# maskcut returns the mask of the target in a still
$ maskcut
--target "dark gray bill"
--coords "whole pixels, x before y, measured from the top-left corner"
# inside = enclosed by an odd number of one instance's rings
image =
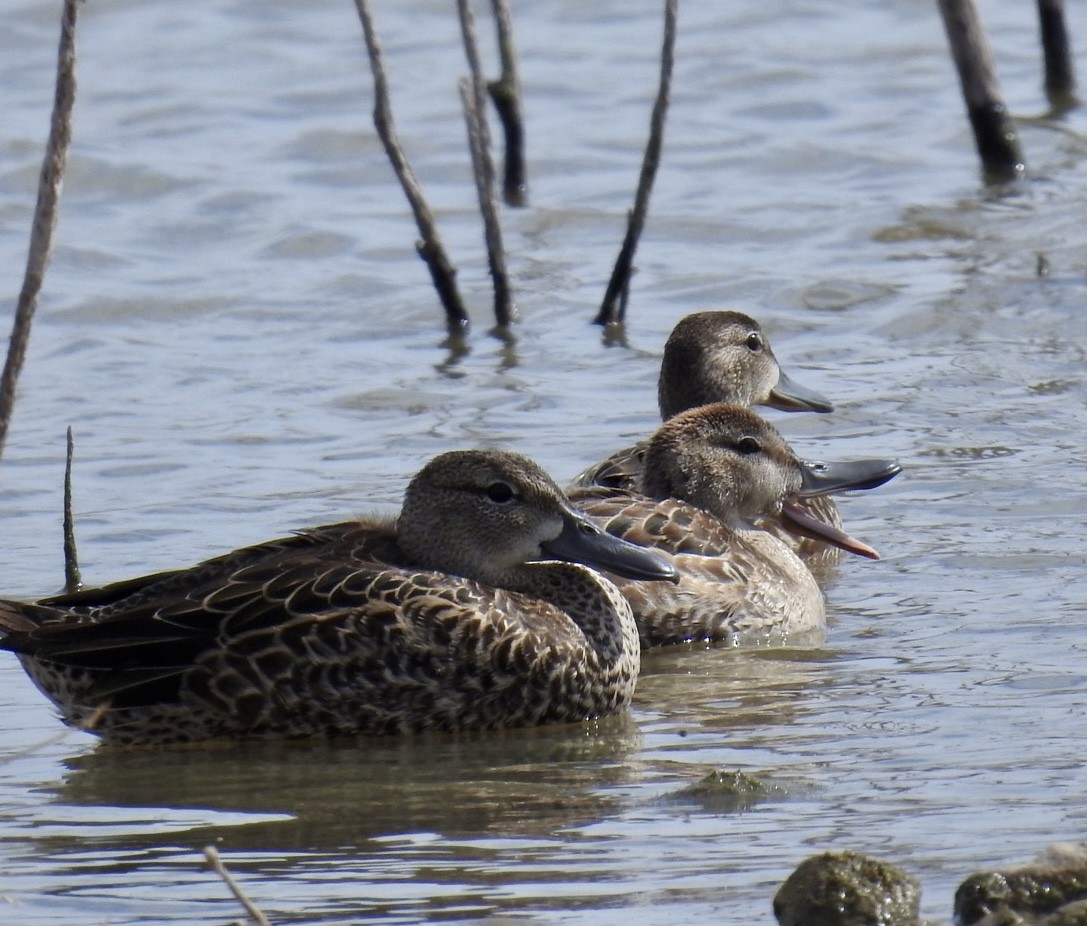
[[[801,497],[811,497],[833,494],[851,490],[862,490],[875,488],[887,482],[901,472],[902,466],[896,461],[891,460],[870,459],[837,463],[829,463],[813,461],[801,461],[802,477]]]
[[[586,517],[571,511],[564,516],[563,530],[557,538],[542,544],[544,551],[553,557],[612,572],[627,578],[638,580],[678,582],[678,574],[673,566],[657,554],[609,534]]]
[[[812,411],[822,413],[828,413],[833,411],[833,405],[821,394],[800,385],[791,380],[783,371],[779,371],[779,377],[777,385],[771,390],[769,397],[765,404],[770,407],[785,411]]]

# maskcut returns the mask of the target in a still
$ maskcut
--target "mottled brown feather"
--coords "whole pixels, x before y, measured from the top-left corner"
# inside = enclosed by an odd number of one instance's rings
[[[33,680],[60,709],[65,720],[117,743],[176,742],[222,737],[302,736],[468,730],[575,720],[617,712],[630,701],[639,667],[637,631],[628,604],[613,584],[586,566],[563,562],[531,562],[570,519],[582,523],[556,485],[530,461],[512,454],[479,451],[442,455],[413,479],[399,523],[352,520],[228,553],[194,566],[30,603],[0,601],[1,647],[15,651]],[[487,582],[432,567],[449,560],[488,577]],[[487,490],[498,479],[513,489],[511,499],[487,501]],[[424,548],[433,534],[435,550]]]
[[[802,477],[798,461],[775,429],[748,409],[718,403],[683,412],[662,425],[645,447],[645,467],[637,491],[597,488],[571,491],[572,502],[613,534],[667,555],[682,578],[676,586],[658,582],[636,585],[615,579],[633,607],[643,647],[700,641],[732,643],[782,643],[801,635],[817,639],[825,627],[825,601],[811,572],[788,545],[752,524],[761,515],[776,515],[785,499],[800,489]],[[756,438],[759,451],[744,454],[738,449],[744,438]]]

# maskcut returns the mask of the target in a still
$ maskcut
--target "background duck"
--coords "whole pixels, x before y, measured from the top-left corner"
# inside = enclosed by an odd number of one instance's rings
[[[808,464],[798,459],[778,432],[751,410],[719,402],[684,412],[666,421],[647,443],[638,492],[598,487],[571,493],[573,503],[613,534],[669,555],[681,579],[674,587],[652,582],[642,587],[616,580],[632,604],[644,647],[690,641],[783,642],[797,635],[821,634],[825,627],[824,598],[810,570],[785,542],[753,525],[770,513],[795,532],[876,560],[877,551],[814,516],[800,504],[801,499],[847,488],[871,488],[893,477],[901,468],[893,461],[873,460],[841,464]]]
[[[727,310],[714,310],[688,314],[675,325],[664,347],[658,384],[658,404],[662,422],[688,409],[719,402],[743,406],[763,405],[787,411],[833,412],[833,406],[825,397],[794,382],[782,370],[759,323],[743,313]],[[618,451],[578,475],[571,485],[581,487],[636,488],[642,471],[647,440]]]
[[[0,647],[15,651],[37,686],[59,707],[65,721],[118,743],[187,741],[223,737],[376,734],[503,727],[582,719],[617,712],[630,701],[640,665],[637,630],[627,600],[592,565],[629,578],[674,579],[674,570],[657,555],[608,535],[572,508],[556,484],[531,460],[498,451],[459,451],[436,457],[412,479],[397,520],[363,520],[323,527],[233,552],[193,567],[29,603],[0,600]]]
[[[763,405],[785,411],[833,412],[833,404],[820,394],[794,382],[783,372],[759,323],[743,313],[726,310],[710,310],[687,315],[676,324],[665,344],[658,384],[658,404],[662,422],[688,409],[719,402],[743,406]],[[576,476],[571,487],[597,486],[636,490],[643,470],[647,440],[616,452]],[[782,527],[775,518],[768,518],[760,525],[790,545],[807,563],[821,567],[839,562],[840,552],[835,546],[810,537],[798,537]],[[841,518],[833,498],[819,495],[803,502],[819,520],[841,528]]]

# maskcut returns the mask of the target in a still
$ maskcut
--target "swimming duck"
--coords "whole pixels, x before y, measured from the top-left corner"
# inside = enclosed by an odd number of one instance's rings
[[[27,603],[0,600],[0,647],[15,651],[37,686],[59,707],[65,721],[115,743],[178,742],[217,738],[456,731],[580,720],[619,711],[631,698],[639,668],[638,635],[628,602],[593,566],[630,579],[675,580],[674,569],[658,555],[614,538],[573,509],[551,478],[526,457],[498,451],[460,451],[437,456],[411,480],[397,520],[360,520],[310,529],[290,537],[235,551],[192,567]]]
[[[784,411],[833,412],[833,405],[821,395],[790,380],[782,370],[759,323],[741,312],[710,310],[687,315],[677,323],[665,344],[658,384],[658,405],[662,421],[690,409],[719,401],[743,406],[764,405]],[[600,486],[636,490],[643,468],[647,440],[616,452],[576,476],[570,487]],[[807,563],[821,567],[837,563],[841,555],[836,547],[813,538],[799,538],[789,532],[775,517],[766,517],[760,525],[790,545]],[[822,495],[800,502],[817,519],[841,529],[842,521],[834,500]]]
[[[793,636],[825,629],[824,598],[810,570],[780,538],[752,526],[762,517],[773,514],[791,531],[876,560],[878,552],[830,524],[820,521],[800,504],[801,500],[851,488],[872,488],[895,476],[901,469],[894,461],[868,460],[842,464],[810,464],[799,459],[770,424],[743,407],[719,403],[682,412],[664,423],[647,443],[638,492],[600,487],[571,491],[573,504],[614,535],[666,554],[681,578],[675,587],[655,582],[639,586],[620,578],[616,581],[633,606],[643,646],[702,641],[781,643]]]
[[[833,412],[833,405],[823,396],[792,381],[781,368],[759,323],[745,314],[734,311],[704,311],[685,316],[675,326],[665,344],[658,383],[658,404],[662,422],[688,409],[716,402],[726,402],[740,406],[764,405],[786,411]],[[578,475],[572,485],[582,487],[595,486],[634,489],[642,470],[646,440],[633,446],[622,449]]]

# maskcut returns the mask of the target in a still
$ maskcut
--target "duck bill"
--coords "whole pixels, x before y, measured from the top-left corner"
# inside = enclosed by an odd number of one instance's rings
[[[834,494],[851,490],[863,490],[875,488],[887,482],[901,472],[902,466],[895,460],[867,459],[841,463],[801,462],[802,484],[799,495],[805,498]]]
[[[798,505],[795,500],[787,501],[782,506],[782,523],[793,534],[823,542],[849,552],[875,560],[880,560],[880,554],[872,547],[852,537],[841,530],[814,517]]]
[[[779,371],[778,383],[771,391],[768,398],[764,404],[782,411],[812,411],[820,413],[828,413],[833,411],[833,405],[821,394],[800,385],[791,380],[783,371]]]
[[[545,553],[552,557],[607,571],[634,580],[678,582],[678,575],[674,567],[662,557],[648,550],[613,536],[584,516],[571,511],[564,518],[563,530],[558,537],[541,545]]]

